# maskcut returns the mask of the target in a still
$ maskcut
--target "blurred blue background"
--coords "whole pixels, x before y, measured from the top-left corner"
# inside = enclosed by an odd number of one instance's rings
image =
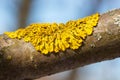
[[[109,10],[120,8],[120,0],[27,0],[32,2],[31,3],[29,9],[29,13],[26,17],[25,25],[28,25],[35,22],[58,22],[58,23],[62,22],[64,23],[71,19],[73,20],[87,16],[97,12],[101,13],[101,14]],[[96,63],[82,67],[77,69],[64,72],[60,73],[50,76],[41,78],[36,80],[120,80],[120,75],[119,77],[120,71],[120,60],[119,58],[115,58],[117,59]],[[11,31],[15,30],[19,27],[20,23],[19,21],[20,7],[21,7],[24,0],[0,0],[0,34],[1,34],[6,31]]]

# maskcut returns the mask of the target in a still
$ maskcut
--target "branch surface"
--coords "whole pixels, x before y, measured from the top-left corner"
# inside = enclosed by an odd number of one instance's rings
[[[15,39],[11,39],[5,35],[4,34],[0,35],[0,80],[17,80],[32,79],[36,79],[45,76],[68,70],[72,69],[93,63],[106,60],[112,59],[116,58],[120,56],[120,23],[118,18],[120,15],[120,9],[115,9],[117,10],[110,11],[101,15],[97,26],[94,29],[94,31],[92,35],[87,37],[88,38],[84,41],[84,45],[80,48],[76,50],[67,49],[65,52],[60,52],[57,54],[44,55],[37,52],[31,44],[32,43],[27,43],[22,40]],[[116,21],[117,19],[118,21],[118,22]]]

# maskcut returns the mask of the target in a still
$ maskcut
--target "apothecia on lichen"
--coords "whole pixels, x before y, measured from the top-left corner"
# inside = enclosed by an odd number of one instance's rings
[[[84,41],[87,36],[91,35],[93,31],[93,27],[97,25],[99,17],[99,13],[95,13],[97,14],[94,14],[90,16],[80,19],[76,20],[71,20],[64,24],[65,23],[58,23],[60,24],[54,23],[34,23],[23,29],[19,29],[13,32],[5,32],[4,34],[8,35],[8,37],[17,39],[23,39],[24,41],[32,43],[32,44],[35,48],[35,49],[43,54],[47,54],[53,52],[57,53],[57,52],[61,51],[65,51],[67,48],[74,49],[72,50],[77,49],[81,46],[83,41]]]

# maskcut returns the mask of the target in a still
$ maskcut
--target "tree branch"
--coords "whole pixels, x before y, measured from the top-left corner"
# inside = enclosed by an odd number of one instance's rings
[[[64,52],[60,52],[57,54],[52,53],[49,55],[45,55],[41,54],[35,50],[33,46],[29,43],[27,43],[22,40],[15,39],[11,39],[9,38],[5,35],[4,34],[0,36],[0,80],[22,80],[27,78],[34,79],[49,75],[64,71],[72,69],[86,65],[97,62],[110,59],[113,59],[120,56],[120,26],[119,19],[116,25],[116,21],[115,23],[117,17],[119,17],[120,13],[120,9],[116,9],[118,10],[114,10],[101,15],[97,27],[94,28],[94,31],[92,35],[87,37],[88,38],[84,41],[84,45],[80,48],[78,50],[74,50],[68,49]]]
[[[22,4],[20,8],[19,21],[20,27],[22,27],[26,26],[26,22],[28,15],[29,10],[31,2],[33,1],[30,0],[23,0]]]

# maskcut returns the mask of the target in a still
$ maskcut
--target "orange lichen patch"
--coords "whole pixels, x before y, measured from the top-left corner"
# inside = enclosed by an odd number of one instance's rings
[[[34,46],[37,51],[39,51],[44,54],[47,54],[51,52],[55,52],[56,53],[60,51],[64,51],[68,48],[74,49],[78,49],[82,44],[83,40],[89,35],[91,35],[93,31],[93,27],[97,25],[99,17],[99,14],[97,13],[90,16],[86,17],[85,18],[72,21],[72,20],[67,22],[66,24],[60,23],[61,24],[53,23],[34,23],[30,25],[24,29],[19,29],[14,32],[5,32],[5,34],[9,36],[11,38],[22,39],[27,42],[31,42],[33,46]]]

